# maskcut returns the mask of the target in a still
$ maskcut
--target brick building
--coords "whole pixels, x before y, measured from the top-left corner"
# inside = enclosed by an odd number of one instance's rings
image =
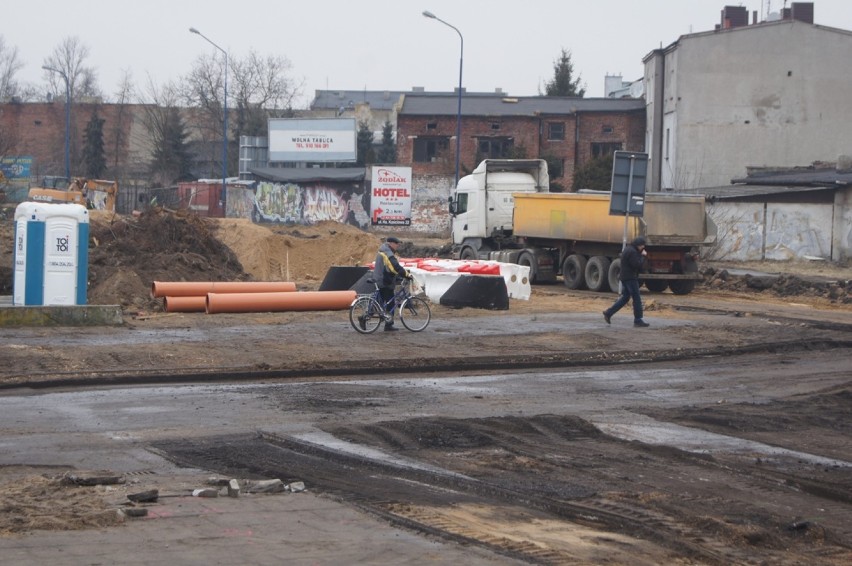
[[[65,99],[58,99],[48,103],[0,103],[0,125],[4,147],[0,149],[4,157],[25,156],[33,158],[30,173],[34,178],[49,175],[64,175],[65,145]],[[140,105],[124,105],[75,102],[71,108],[69,146],[71,175],[79,175],[83,167],[82,154],[86,126],[95,114],[104,121],[103,129],[104,145],[107,166],[113,176],[118,172],[128,172],[139,165],[136,161],[146,161],[151,151],[145,144],[148,135],[141,132]]]
[[[576,98],[548,97],[518,97],[466,94],[462,98],[460,162],[460,176],[469,173],[484,158],[544,158],[549,162],[551,182],[567,189],[571,187],[574,171],[594,158],[607,155],[616,150],[644,151],[645,138],[645,102],[641,99]],[[397,116],[397,160],[399,164],[412,166],[414,176],[453,176],[455,167],[455,141],[458,106],[458,95],[442,95],[407,93]]]

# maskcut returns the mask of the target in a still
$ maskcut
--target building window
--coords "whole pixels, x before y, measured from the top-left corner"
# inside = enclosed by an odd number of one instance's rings
[[[593,143],[591,145],[591,150],[592,158],[597,158],[606,157],[617,151],[621,151],[623,143],[617,142]]]
[[[565,139],[565,124],[562,122],[551,122],[547,124],[548,131],[547,138],[550,141],[560,141]]]
[[[602,133],[605,134],[611,134],[614,132],[614,128],[612,126],[608,126],[606,125],[602,127]]]
[[[436,130],[437,128],[437,122],[431,122],[427,123],[427,130]]]
[[[490,126],[491,128],[491,130],[500,130],[501,126],[501,124],[497,122],[492,122]]]
[[[442,153],[446,151],[449,146],[449,138],[445,137],[419,137],[414,140],[413,157],[413,162],[424,163],[435,162]]]
[[[513,146],[513,140],[510,138],[478,138],[478,155],[477,162],[483,159],[506,158],[510,157],[510,153]]]

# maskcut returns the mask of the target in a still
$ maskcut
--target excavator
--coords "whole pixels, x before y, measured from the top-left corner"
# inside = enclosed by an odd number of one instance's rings
[[[30,189],[28,193],[28,199],[32,201],[54,203],[72,203],[84,205],[89,209],[104,210],[114,212],[118,185],[117,181],[79,178],[73,178],[65,190],[61,188],[62,178],[58,177],[53,180],[43,183],[54,187],[35,187]]]

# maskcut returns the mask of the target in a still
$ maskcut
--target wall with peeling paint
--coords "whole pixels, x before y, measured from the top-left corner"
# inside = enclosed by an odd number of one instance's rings
[[[832,230],[835,208],[832,204],[758,203],[722,201],[708,204],[708,211],[718,228],[717,244],[705,255],[708,259],[745,261],[802,259],[808,257],[832,258]]]
[[[833,255],[832,259],[835,261],[843,261],[852,260],[852,187],[846,187],[846,190],[838,190],[835,196],[833,227],[834,236],[832,241],[833,251]]]

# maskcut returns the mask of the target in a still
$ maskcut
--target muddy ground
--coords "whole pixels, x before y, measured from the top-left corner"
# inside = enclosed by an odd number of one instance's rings
[[[148,293],[152,280],[295,280],[302,290],[315,290],[330,265],[357,265],[372,261],[379,238],[344,226],[264,227],[241,221],[210,222],[159,211],[139,219],[93,218],[90,303],[123,305],[126,324],[119,328],[27,328],[2,330],[0,386],[37,388],[174,381],[306,383],[303,389],[269,387],[262,399],[281,413],[315,414],[322,429],[335,438],[397,454],[429,466],[432,471],[413,471],[327,450],[276,433],[152,442],[152,449],[180,464],[235,476],[309,478],[314,491],[340,499],[399,526],[457,542],[482,546],[506,557],[530,563],[707,564],[848,564],[852,559],[852,383],[848,371],[852,339],[851,269],[824,263],[708,266],[705,283],[688,297],[645,293],[650,330],[633,330],[626,310],[607,327],[599,313],[614,300],[614,295],[568,291],[562,285],[536,286],[530,301],[512,300],[508,312],[433,307],[433,322],[424,333],[363,336],[352,331],[345,312],[218,315],[167,313]],[[348,380],[408,374],[411,381],[498,375],[520,371],[584,373],[578,398],[592,391],[647,419],[787,450],[781,455],[746,450],[709,454],[639,439],[627,440],[580,410],[562,409],[545,390],[527,402],[525,389],[497,398],[472,388],[464,402],[488,411],[432,410],[438,416],[417,416],[449,400],[404,389],[378,393]],[[59,512],[69,486],[28,473],[25,461],[0,468],[0,501],[8,521],[0,532],[97,527],[101,509],[96,505],[83,521],[70,505],[66,517]],[[37,495],[47,498],[56,523],[27,522],[24,501]],[[420,240],[402,255],[421,256],[442,254],[440,243]],[[681,391],[678,404],[656,403],[653,391]],[[739,275],[741,268],[780,272],[782,277]],[[597,371],[628,371],[613,383],[595,377]],[[647,373],[648,384],[631,379]]]

